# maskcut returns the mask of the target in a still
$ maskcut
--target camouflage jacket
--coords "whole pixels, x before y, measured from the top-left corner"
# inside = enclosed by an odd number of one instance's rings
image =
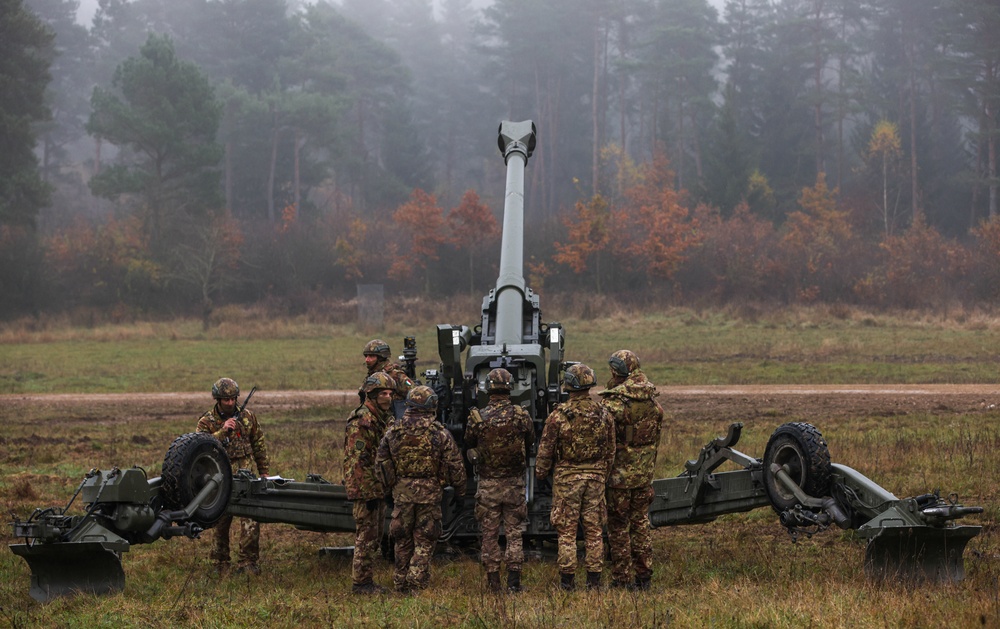
[[[654,385],[649,381],[641,370],[636,369],[623,381],[601,392],[602,404],[614,421],[616,438],[615,458],[607,482],[610,488],[635,488],[648,485],[653,481],[654,468],[664,415],[663,409],[655,399],[658,394]]]
[[[579,394],[573,393],[567,401],[559,405],[547,418],[539,444],[536,462],[536,477],[543,480],[552,470],[556,481],[569,477],[605,481],[614,457],[615,437],[613,421],[601,405],[591,398],[589,394]]]
[[[531,419],[523,407],[512,403],[509,395],[491,395],[487,406],[481,410],[475,409],[471,411],[464,438],[467,449],[475,448],[478,452],[478,471],[481,478],[499,478],[523,475],[526,465],[526,455],[534,442],[534,427]]]
[[[366,378],[380,371],[384,372],[392,378],[395,382],[396,386],[393,392],[393,399],[396,401],[405,401],[407,394],[414,384],[400,364],[386,361],[379,361],[373,368],[369,370],[365,377]],[[359,391],[359,395],[364,399],[363,384]]]
[[[347,497],[352,500],[370,500],[384,497],[385,489],[376,464],[377,451],[391,414],[378,408],[373,399],[368,401],[354,410],[348,419],[345,433],[343,466],[344,484],[347,491]]]
[[[257,419],[252,411],[244,409],[237,419],[238,429],[234,431],[224,430],[223,425],[228,418],[223,418],[220,413],[218,403],[213,409],[203,414],[198,420],[197,431],[210,433],[222,443],[231,461],[235,464],[241,464],[248,461],[252,458],[256,464],[258,474],[263,475],[269,474],[269,459],[264,434]]]
[[[408,503],[432,504],[441,500],[443,487],[452,486],[458,496],[466,493],[466,474],[459,448],[448,430],[435,419],[434,411],[408,408],[402,417],[390,424],[379,446],[376,460],[386,488],[391,488],[394,501]]]

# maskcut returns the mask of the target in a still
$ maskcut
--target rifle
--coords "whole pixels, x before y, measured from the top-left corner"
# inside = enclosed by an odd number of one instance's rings
[[[240,418],[243,412],[246,408],[256,389],[256,386],[253,386],[250,392],[249,392],[242,405],[238,407],[233,417],[235,418],[237,425],[236,434],[237,438],[242,436],[239,428],[241,424]],[[228,436],[224,443],[224,444],[228,446]]]

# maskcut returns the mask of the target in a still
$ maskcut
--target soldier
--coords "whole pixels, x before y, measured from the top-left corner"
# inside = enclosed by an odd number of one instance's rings
[[[353,516],[356,523],[356,538],[352,569],[352,592],[356,594],[383,593],[384,589],[373,582],[373,560],[379,551],[383,532],[386,506],[384,500],[385,490],[375,459],[378,447],[390,418],[393,392],[396,385],[392,378],[383,372],[377,372],[367,378],[363,386],[367,401],[353,411],[348,420],[345,434],[343,470],[348,499],[353,500]]]
[[[367,343],[363,349],[367,371],[366,378],[381,370],[391,377],[396,384],[393,396],[393,410],[394,416],[398,417],[402,415],[405,400],[408,392],[413,387],[413,382],[400,364],[388,362],[391,355],[389,344],[380,339],[373,339]],[[362,387],[358,392],[363,404],[365,400],[365,394]]]
[[[222,443],[228,455],[234,472],[241,468],[253,471],[253,463],[262,478],[268,476],[269,462],[264,434],[257,419],[252,411],[245,409],[237,414],[238,406],[239,386],[233,379],[222,377],[212,386],[212,394],[216,401],[215,407],[198,418],[197,431],[210,433]],[[238,571],[259,574],[259,545],[260,527],[258,522],[240,517],[240,538],[238,556]],[[230,567],[230,530],[233,516],[225,515],[215,526],[215,543],[211,556],[218,571],[223,574]]]
[[[664,411],[655,398],[658,394],[655,387],[642,372],[638,357],[630,350],[620,350],[611,355],[609,361],[612,377],[605,391],[599,393],[604,399],[602,404],[614,421],[616,440],[615,458],[608,478],[606,495],[608,515],[607,527],[611,558],[612,586],[645,590],[650,588],[652,573],[652,544],[648,512],[654,496],[652,482]]]
[[[449,485],[454,488],[456,509],[461,507],[466,489],[466,475],[459,448],[450,433],[436,419],[437,396],[429,386],[419,385],[408,391],[404,416],[390,424],[379,446],[377,460],[386,487],[391,488],[394,505],[389,532],[394,539],[395,568],[393,578],[395,590],[404,593],[424,589],[430,580],[430,563],[435,545],[442,531],[442,487]]]
[[[560,573],[560,588],[573,591],[577,558],[576,539],[578,524],[582,524],[586,552],[587,590],[597,589],[600,585],[604,549],[602,535],[606,518],[605,485],[615,451],[614,425],[607,413],[589,394],[589,390],[596,382],[593,370],[581,362],[568,367],[564,374],[564,385],[569,391],[568,400],[556,408],[546,419],[537,454],[535,475],[539,481],[544,480],[551,470],[553,474],[552,486],[553,498],[550,518],[558,537],[558,565]]]
[[[487,377],[487,389],[490,395],[488,405],[481,411],[475,408],[471,411],[465,434],[465,443],[470,461],[478,466],[479,482],[476,497],[475,515],[481,528],[481,560],[486,571],[489,590],[496,592],[501,591],[500,571],[499,527],[502,520],[506,537],[506,550],[504,558],[508,571],[507,587],[510,592],[521,592],[520,578],[523,559],[522,534],[527,516],[525,485],[526,456],[534,442],[534,426],[528,414],[520,405],[511,404],[512,376],[506,369],[498,368],[490,371]]]

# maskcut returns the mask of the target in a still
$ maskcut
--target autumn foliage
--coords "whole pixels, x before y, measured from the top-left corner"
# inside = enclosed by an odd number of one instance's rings
[[[568,232],[565,241],[553,243],[556,250],[553,260],[572,269],[577,275],[590,270],[596,279],[596,289],[602,291],[601,280],[605,272],[600,261],[607,259],[609,275],[621,279],[627,278],[648,288],[660,281],[672,280],[690,248],[698,244],[701,238],[697,222],[691,215],[683,200],[683,195],[675,190],[673,174],[665,157],[659,155],[649,164],[628,173],[629,182],[622,190],[621,201],[613,207],[602,195],[596,195],[587,202],[577,202],[574,212],[563,215],[562,222]]]
[[[821,173],[813,185],[801,190],[796,206],[772,213],[765,179],[748,188],[747,197],[727,216],[716,208],[692,203],[684,190],[678,190],[667,160],[660,155],[644,165],[611,159],[610,192],[582,198],[554,224],[532,224],[528,208],[524,268],[526,282],[536,291],[593,291],[621,296],[721,304],[733,302],[850,303],[879,307],[948,309],[949,305],[991,304],[1000,298],[1000,220],[982,222],[963,241],[944,236],[919,217],[897,230],[871,229],[871,200],[842,200]],[[236,221],[223,212],[194,221],[169,256],[154,256],[138,215],[76,221],[47,230],[37,243],[34,276],[24,269],[22,285],[39,287],[29,303],[102,309],[112,312],[154,312],[163,307],[201,313],[207,327],[215,306],[247,298],[262,299],[293,312],[306,311],[328,296],[353,297],[358,283],[386,283],[390,291],[446,298],[462,293],[480,294],[492,287],[499,258],[500,215],[472,189],[467,191],[446,211],[435,195],[417,188],[400,206],[379,212],[357,210],[348,197],[326,212],[285,207],[278,222],[261,225]],[[31,234],[0,233],[0,256],[29,261]],[[5,264],[5,276],[15,277],[16,264]]]

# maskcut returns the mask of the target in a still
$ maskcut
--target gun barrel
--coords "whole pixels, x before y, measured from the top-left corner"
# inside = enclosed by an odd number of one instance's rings
[[[535,143],[535,125],[529,120],[520,122],[502,121],[499,128],[498,144],[507,166],[507,171],[501,249],[500,270],[496,288],[497,319],[496,328],[496,344],[521,344],[523,335],[523,307],[526,289],[523,271],[524,209],[524,172],[527,161],[533,151]]]

